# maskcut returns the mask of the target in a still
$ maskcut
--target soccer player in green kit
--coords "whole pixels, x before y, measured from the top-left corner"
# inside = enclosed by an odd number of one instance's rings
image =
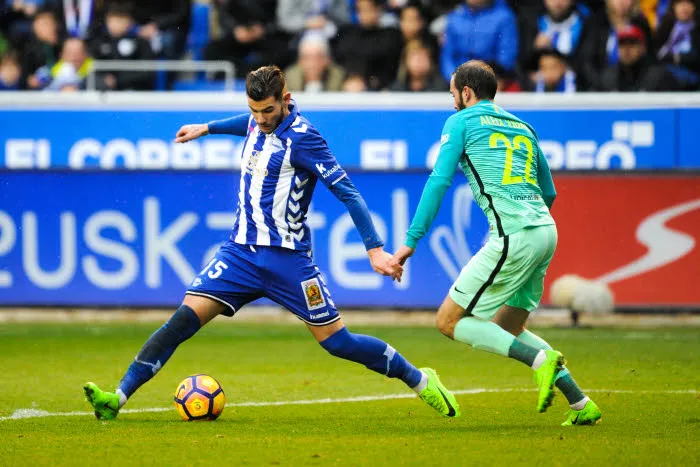
[[[490,225],[490,238],[484,246],[465,266],[438,311],[436,321],[438,329],[446,336],[475,348],[518,360],[533,368],[539,389],[537,411],[544,412],[551,404],[554,384],[563,392],[571,407],[563,426],[595,424],[601,417],[600,409],[580,389],[564,365],[564,357],[545,341],[524,327],[528,316],[539,304],[543,291],[544,276],[556,248],[557,232],[550,210],[556,194],[548,165],[532,127],[493,103],[497,88],[496,75],[485,62],[473,60],[458,67],[451,79],[450,88],[457,112],[446,121],[442,134],[440,153],[423,193],[404,245],[394,254],[393,263],[403,264],[414,252],[418,241],[427,233],[459,165],[467,177],[476,201],[487,217]]]

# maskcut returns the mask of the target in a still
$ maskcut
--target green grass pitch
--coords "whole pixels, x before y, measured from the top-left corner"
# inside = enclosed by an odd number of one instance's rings
[[[540,329],[539,333],[567,356],[572,373],[603,411],[603,421],[595,427],[559,427],[568,406],[560,393],[547,413],[538,415],[531,371],[518,363],[473,350],[444,338],[435,329],[412,327],[353,327],[354,331],[376,335],[388,341],[417,365],[435,367],[448,387],[454,390],[476,390],[459,396],[463,417],[452,421],[440,417],[415,397],[390,397],[412,394],[400,381],[386,379],[357,365],[327,356],[302,326],[249,324],[218,319],[181,347],[160,373],[130,400],[127,409],[164,409],[123,413],[113,422],[101,422],[86,414],[89,408],[82,395],[82,384],[90,379],[107,388],[114,387],[139,348],[158,324],[142,323],[0,324],[0,465],[461,465],[700,465],[700,331],[696,329]],[[216,422],[181,422],[172,404],[172,395],[180,379],[194,373],[209,373],[221,382],[230,405]],[[284,401],[356,398],[389,395],[385,400],[299,404]],[[9,418],[21,409],[65,414],[22,419]],[[253,402],[260,406],[240,405]]]

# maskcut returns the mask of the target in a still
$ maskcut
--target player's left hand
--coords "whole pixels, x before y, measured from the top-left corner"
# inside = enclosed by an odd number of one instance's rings
[[[403,266],[408,258],[414,254],[415,250],[414,248],[411,248],[403,244],[394,254],[391,260],[391,265],[398,265]]]
[[[382,247],[377,247],[367,251],[369,259],[374,271],[385,276],[391,276],[392,279],[400,281],[403,271],[403,267],[398,264],[393,265],[391,264],[392,255],[384,251]]]

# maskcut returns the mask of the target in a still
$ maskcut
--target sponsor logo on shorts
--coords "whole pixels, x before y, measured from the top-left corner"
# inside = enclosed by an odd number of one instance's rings
[[[311,314],[309,315],[311,319],[320,319],[328,316],[331,314],[327,311],[319,314]]]
[[[198,277],[194,279],[191,286],[194,287],[198,287],[202,284],[202,280]]]
[[[326,303],[321,290],[318,278],[314,278],[309,280],[301,282],[301,284],[308,310],[312,311],[313,310],[325,307]],[[321,315],[316,315],[316,317],[321,317]],[[315,319],[313,315],[311,319]]]

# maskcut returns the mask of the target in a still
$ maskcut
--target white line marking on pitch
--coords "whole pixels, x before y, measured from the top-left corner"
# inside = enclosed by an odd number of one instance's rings
[[[406,399],[418,397],[414,394],[406,393],[351,397],[343,398],[332,398],[301,400],[249,402],[228,403],[225,407],[262,407],[296,405],[305,405],[339,403],[364,402],[399,399]],[[81,416],[94,416],[93,412],[82,411],[62,412],[52,413],[44,410],[32,409],[18,409],[12,415],[0,417],[0,421],[33,418]],[[599,389],[584,389],[584,392],[625,394],[699,394],[699,390],[621,390]],[[529,388],[475,388],[452,391],[454,395],[518,392],[531,392],[536,390]],[[171,411],[173,407],[155,407],[151,408],[131,409],[120,410],[121,414],[136,413],[151,413]]]

